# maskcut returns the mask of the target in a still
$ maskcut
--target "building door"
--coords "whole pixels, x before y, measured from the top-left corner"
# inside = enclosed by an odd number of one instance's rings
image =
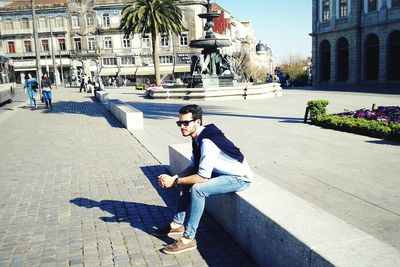
[[[346,81],[348,80],[349,62],[349,53],[348,49],[349,45],[347,39],[342,37],[338,40],[337,45],[337,60],[336,65],[337,81]]]
[[[365,51],[365,79],[368,80],[378,80],[379,76],[379,41],[378,37],[374,34],[370,34],[366,37],[365,44]]]
[[[394,31],[389,35],[388,42],[388,49],[387,66],[388,80],[396,81],[400,81],[400,31]]]
[[[320,81],[328,81],[330,80],[331,60],[331,47],[329,41],[325,40],[321,42],[320,47],[320,65],[319,63],[320,69]]]

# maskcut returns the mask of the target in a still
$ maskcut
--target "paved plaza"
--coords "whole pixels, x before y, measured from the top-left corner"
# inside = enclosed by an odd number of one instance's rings
[[[182,137],[175,123],[179,107],[190,102],[178,100],[148,100],[132,88],[108,89],[111,98],[120,99],[144,112],[144,128],[130,133],[119,124],[102,105],[92,99],[92,95],[78,92],[78,88],[63,88],[53,91],[55,103],[53,110],[40,109],[33,111],[27,108],[24,93],[19,92],[20,101],[0,109],[0,183],[0,266],[127,266],[131,265],[148,266],[250,266],[255,265],[210,216],[203,217],[198,236],[199,250],[175,256],[166,255],[159,251],[169,240],[161,240],[149,234],[154,226],[161,226],[171,215],[175,192],[158,189],[156,182],[157,174],[167,171],[163,165],[168,165],[168,144],[191,143]],[[217,124],[241,149],[256,173],[380,240],[400,250],[400,198],[399,192],[400,155],[399,144],[363,136],[324,129],[302,123],[306,104],[311,99],[328,99],[330,103],[328,107],[329,112],[339,112],[345,109],[371,108],[372,104],[381,105],[400,105],[400,95],[394,95],[298,90],[284,90],[284,96],[268,99],[224,101],[189,101],[201,105],[205,113],[204,122]]]
[[[3,106],[0,113],[0,266],[256,266],[253,262],[221,227],[208,215],[203,216],[197,237],[199,249],[175,256],[163,254],[160,250],[164,244],[171,242],[170,238],[159,239],[151,235],[154,226],[161,226],[171,218],[175,192],[161,189],[156,184],[156,177],[167,169],[133,136],[117,122],[103,105],[93,101],[90,94],[79,93],[76,88],[53,90],[54,106],[52,110],[46,110],[41,103],[38,110],[32,111],[26,105],[26,96],[20,90],[18,100],[8,107]]]

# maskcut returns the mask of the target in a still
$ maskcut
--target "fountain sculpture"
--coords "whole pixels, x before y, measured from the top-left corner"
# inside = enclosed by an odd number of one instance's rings
[[[207,13],[198,14],[198,17],[206,19],[206,23],[204,27],[205,33],[205,38],[193,40],[190,43],[190,47],[195,48],[201,48],[203,49],[200,55],[196,56],[192,56],[191,71],[191,79],[189,79],[189,87],[192,88],[196,87],[197,88],[224,87],[233,86],[233,80],[234,76],[229,62],[226,55],[225,56],[221,54],[219,49],[223,47],[228,47],[232,44],[229,39],[216,38],[213,28],[214,24],[213,19],[217,18],[221,15],[215,12],[211,12],[210,7],[210,0],[207,0]]]

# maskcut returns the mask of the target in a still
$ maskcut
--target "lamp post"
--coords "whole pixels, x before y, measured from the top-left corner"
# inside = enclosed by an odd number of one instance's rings
[[[36,56],[36,70],[37,68],[36,74],[36,78],[38,83],[40,86],[41,72],[40,58],[39,43],[39,39],[37,29],[37,22],[35,8],[35,0],[31,0],[32,6],[32,24],[33,28],[34,40]],[[39,85],[39,89],[40,95],[41,93],[41,88]]]

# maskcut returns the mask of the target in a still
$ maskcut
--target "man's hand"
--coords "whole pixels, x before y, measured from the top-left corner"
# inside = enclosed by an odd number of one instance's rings
[[[160,187],[164,188],[168,188],[172,187],[176,177],[171,176],[166,174],[162,174],[158,176],[158,180]]]

